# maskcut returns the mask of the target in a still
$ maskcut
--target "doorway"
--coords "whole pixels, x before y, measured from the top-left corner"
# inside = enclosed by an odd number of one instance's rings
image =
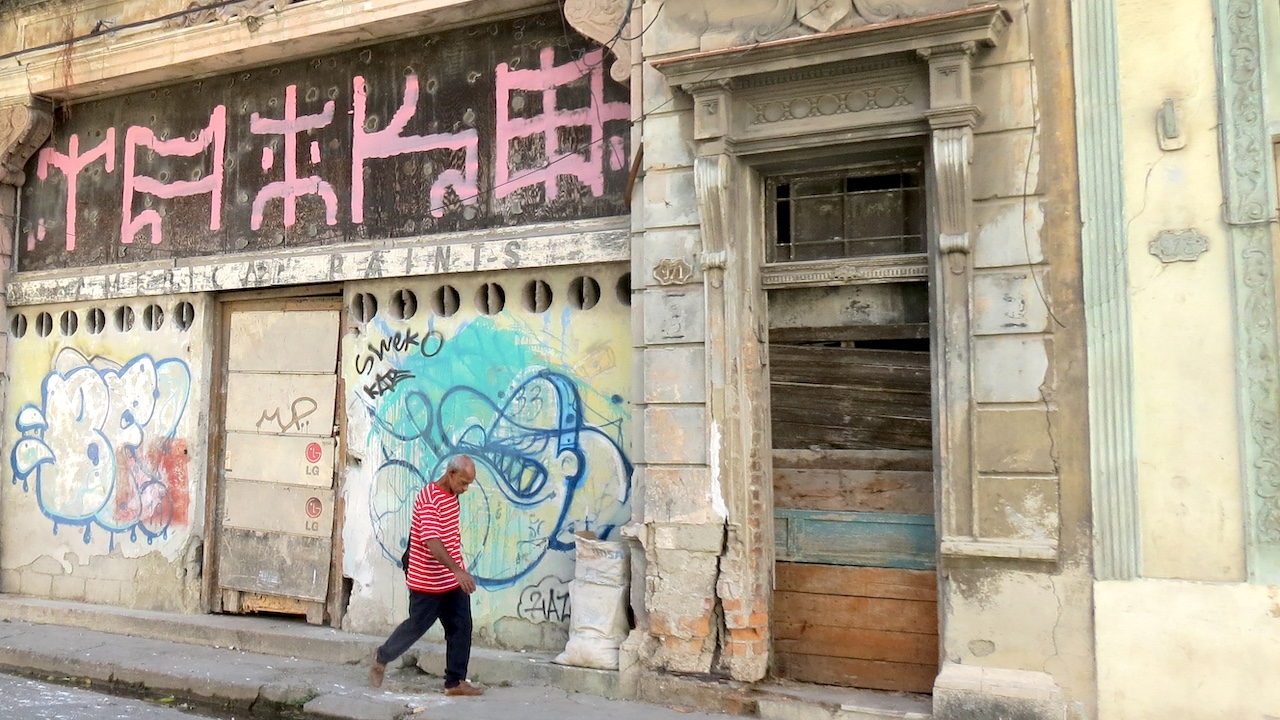
[[[235,302],[224,305],[223,384],[220,397],[223,421],[219,436],[222,459],[215,479],[218,511],[215,516],[216,607],[227,613],[265,612],[304,616],[311,625],[325,622],[335,554],[336,456],[338,450],[340,297]]]
[[[923,212],[922,162],[909,156],[830,172],[773,178],[767,183],[771,225],[768,269],[785,270],[786,281],[767,285],[770,394],[776,556],[773,612],[774,672],[780,677],[829,685],[929,693],[938,671],[938,636],[930,303]],[[817,283],[805,278],[809,267],[827,278]]]

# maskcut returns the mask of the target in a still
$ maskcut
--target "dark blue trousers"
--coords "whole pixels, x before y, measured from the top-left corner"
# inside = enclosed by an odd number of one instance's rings
[[[410,590],[409,617],[392,632],[388,640],[377,650],[377,661],[385,665],[399,657],[424,635],[438,618],[445,632],[446,649],[445,688],[456,686],[467,677],[472,633],[472,619],[469,595],[459,588],[444,593],[426,593]]]

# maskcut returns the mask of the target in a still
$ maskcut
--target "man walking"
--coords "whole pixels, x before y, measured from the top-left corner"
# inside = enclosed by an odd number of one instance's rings
[[[410,594],[409,615],[376,652],[369,673],[369,684],[376,689],[382,685],[387,664],[400,656],[439,619],[445,632],[446,648],[445,694],[451,696],[476,696],[484,694],[484,688],[473,685],[466,680],[471,645],[472,623],[470,595],[476,588],[475,580],[465,568],[461,550],[459,495],[466,492],[475,477],[475,466],[470,456],[458,455],[450,460],[443,475],[435,482],[427,484],[418,494],[413,507],[406,575]]]

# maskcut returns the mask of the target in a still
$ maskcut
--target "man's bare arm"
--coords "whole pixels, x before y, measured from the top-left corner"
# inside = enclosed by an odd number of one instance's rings
[[[474,578],[457,564],[449,554],[442,541],[438,538],[430,538],[425,541],[426,548],[436,560],[453,572],[464,592],[471,595],[476,589]]]

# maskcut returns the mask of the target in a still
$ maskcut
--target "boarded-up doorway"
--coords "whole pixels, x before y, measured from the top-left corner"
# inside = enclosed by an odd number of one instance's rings
[[[268,612],[304,615],[312,625],[324,622],[334,552],[336,413],[340,299],[325,298],[228,304],[224,317],[225,343],[223,470],[218,479],[217,588],[223,612]]]
[[[938,666],[928,284],[921,281],[772,290],[769,294],[770,331],[769,342],[777,562],[773,622],[775,671],[779,676],[810,682],[875,689],[930,692]]]

